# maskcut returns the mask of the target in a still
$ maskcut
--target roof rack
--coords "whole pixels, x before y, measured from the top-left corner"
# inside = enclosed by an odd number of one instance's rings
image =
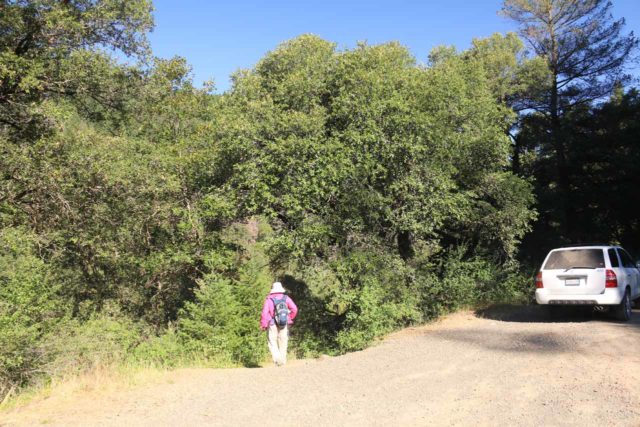
[[[564,245],[560,247],[562,248],[580,247],[595,246],[618,246],[608,243],[581,243],[580,244],[576,244]]]

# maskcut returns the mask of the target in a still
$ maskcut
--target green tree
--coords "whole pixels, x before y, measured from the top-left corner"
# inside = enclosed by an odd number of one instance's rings
[[[544,90],[548,87],[550,74],[545,60],[539,56],[529,57],[521,39],[514,33],[507,33],[506,35],[496,34],[484,39],[473,39],[471,48],[463,54],[470,60],[480,61],[487,74],[491,90],[499,101],[507,105],[518,114],[515,121],[509,131],[509,136],[512,142],[512,150],[511,169],[517,175],[522,174],[521,159],[529,147],[525,147],[519,131],[523,127],[524,112],[537,108],[544,102],[545,96]]]
[[[572,218],[575,222],[577,238],[586,241],[590,239],[594,241],[612,241],[622,244],[637,255],[640,248],[638,244],[639,229],[638,218],[635,206],[629,204],[628,200],[634,200],[639,196],[640,172],[638,150],[638,144],[640,140],[640,129],[638,120],[640,116],[640,98],[637,91],[632,89],[625,93],[619,88],[608,101],[596,107],[575,110],[566,120],[573,130],[572,134],[567,138],[568,155],[571,165],[569,172],[572,179],[575,204]]]
[[[572,203],[572,184],[568,173],[567,148],[565,139],[571,130],[563,128],[563,117],[576,107],[601,99],[610,94],[616,82],[625,81],[624,68],[639,44],[633,33],[623,34],[624,19],[614,21],[610,13],[611,2],[604,0],[505,0],[502,13],[520,25],[520,33],[537,56],[545,59],[550,71],[550,80],[542,103],[530,106],[545,118],[544,125],[548,137],[539,141],[540,145],[546,146],[554,165],[554,182],[558,189],[554,200],[563,236],[569,239],[574,238],[571,217]]]
[[[540,57],[529,57],[523,43],[516,33],[511,32],[504,35],[497,33],[489,37],[480,39],[473,39],[471,48],[462,54],[465,58],[480,62],[485,70],[491,90],[495,95],[498,101],[507,104],[517,113],[539,105],[541,96],[540,89],[546,86],[549,73],[546,66],[546,62]]]
[[[1,131],[17,137],[39,135],[48,124],[39,108],[39,102],[46,98],[76,96],[86,92],[105,105],[111,102],[103,91],[96,90],[96,78],[102,77],[86,71],[95,71],[103,66],[104,58],[97,52],[107,49],[117,50],[126,55],[144,56],[149,51],[145,33],[153,27],[150,0],[70,0],[66,1],[48,0],[34,0],[24,1],[2,0],[0,4],[0,97],[0,117]]]
[[[361,45],[352,51],[336,52],[334,46],[313,36],[303,36],[283,44],[261,61],[255,69],[239,75],[224,107],[243,118],[240,138],[236,132],[229,148],[229,157],[243,158],[229,184],[245,212],[266,214],[275,221],[276,229],[284,231],[277,245],[286,252],[325,256],[337,248],[349,248],[353,243],[379,239],[406,259],[412,258],[416,246],[426,242],[437,242],[452,230],[461,227],[475,227],[478,236],[488,236],[473,218],[480,212],[478,202],[486,197],[486,179],[506,168],[509,146],[505,131],[512,116],[492,92],[482,62],[455,56],[428,69],[419,67],[405,48],[393,43],[376,46]],[[512,254],[512,245],[500,245],[507,255]],[[519,206],[526,212],[528,201]],[[508,182],[494,177],[495,182]],[[299,99],[301,91],[308,95]]]
[[[286,42],[265,56],[254,69],[237,73],[231,91],[220,99],[218,123],[222,124],[218,146],[234,172],[223,186],[239,207],[238,215],[265,214],[275,231],[268,248],[273,267],[288,271],[296,293],[312,300],[307,310],[326,310],[319,316],[308,312],[310,318],[330,318],[317,324],[316,336],[340,349],[361,348],[382,332],[437,312],[432,295],[449,296],[447,285],[438,293],[429,290],[438,280],[437,260],[453,249],[464,245],[463,263],[478,255],[491,264],[512,258],[533,217],[531,185],[508,171],[510,146],[506,132],[515,116],[498,92],[511,93],[507,76],[502,83],[492,80],[490,62],[497,65],[488,48],[480,55],[441,50],[442,55],[428,67],[419,66],[406,49],[395,42],[376,46],[362,44],[351,50],[337,51],[334,45],[314,36],[306,35]],[[314,352],[318,345],[304,329],[305,348]],[[469,295],[474,295],[474,285],[469,281]],[[387,318],[391,324],[382,326]]]
[[[209,235],[205,233],[205,219],[209,225],[206,232],[218,226],[219,212],[211,207],[211,198],[201,205],[203,181],[211,172],[211,148],[199,142],[209,127],[205,120],[212,99],[207,90],[194,89],[185,60],[176,58],[169,60],[156,60],[151,68],[123,78],[130,91],[124,93],[120,107],[116,109],[106,108],[79,93],[68,99],[45,100],[39,106],[56,125],[49,133],[33,140],[16,142],[0,139],[0,166],[5,178],[0,183],[0,226],[23,225],[36,232],[43,241],[43,257],[50,261],[57,281],[64,283],[65,295],[72,303],[75,315],[84,317],[110,303],[119,304],[127,314],[143,319],[160,328],[176,316],[185,299],[191,298],[200,259],[200,252],[208,243]],[[120,67],[108,61],[104,72],[119,74]],[[103,88],[115,89],[105,81]]]
[[[257,366],[263,361],[266,354],[264,334],[259,328],[259,318],[264,300],[273,279],[268,268],[269,264],[264,249],[265,236],[271,232],[268,226],[262,219],[251,218],[245,223],[236,223],[225,229],[221,236],[221,246],[205,254],[205,262],[208,272],[199,280],[195,293],[195,299],[186,303],[180,317],[178,324],[178,333],[188,350],[198,355],[225,363],[240,363],[246,366]]]

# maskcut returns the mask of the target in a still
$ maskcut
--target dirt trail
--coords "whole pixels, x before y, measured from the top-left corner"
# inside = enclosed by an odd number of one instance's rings
[[[191,426],[204,425],[227,426],[329,426],[520,425],[640,426],[640,310],[635,310],[633,321],[620,324],[604,316],[574,314],[552,322],[540,307],[489,309],[482,314],[458,313],[434,324],[397,333],[370,349],[340,357],[295,361],[283,368],[211,370],[181,370],[169,373],[163,383],[143,386],[124,392],[98,396],[84,395],[71,402],[61,403],[52,398],[1,416],[5,425],[94,426]]]

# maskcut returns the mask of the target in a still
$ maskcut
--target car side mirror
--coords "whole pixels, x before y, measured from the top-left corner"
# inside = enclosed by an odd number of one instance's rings
[[[640,260],[637,260],[635,264],[636,268],[640,269]]]

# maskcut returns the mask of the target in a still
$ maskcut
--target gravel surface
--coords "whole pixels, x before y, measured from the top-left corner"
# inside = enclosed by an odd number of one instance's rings
[[[333,426],[516,425],[640,426],[640,310],[635,310],[631,322],[619,323],[602,314],[570,313],[551,320],[542,306],[493,308],[477,313],[457,313],[433,324],[396,333],[370,349],[342,356],[292,362],[283,368],[233,369],[223,370],[193,369],[170,372],[159,384],[149,384],[122,392],[103,395],[87,394],[65,402],[56,401],[55,396],[1,416],[3,425],[106,426],[185,426],[204,425],[227,426]]]

